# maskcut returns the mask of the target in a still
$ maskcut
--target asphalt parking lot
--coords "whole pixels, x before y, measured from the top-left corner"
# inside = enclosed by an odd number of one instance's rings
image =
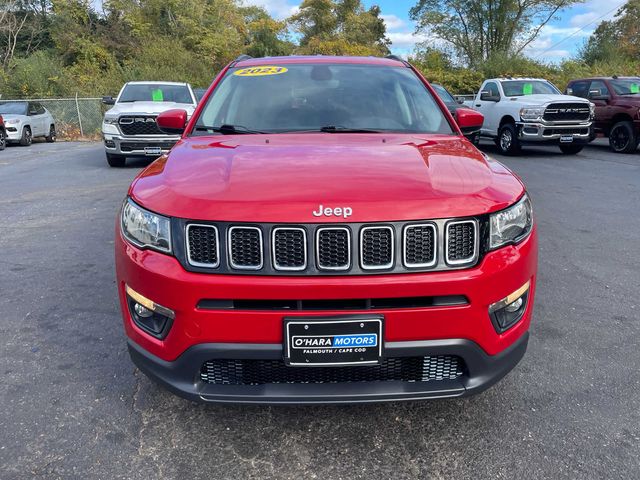
[[[466,399],[361,406],[299,407],[215,406],[194,404],[169,394],[138,372],[129,361],[116,299],[113,260],[114,218],[130,182],[145,163],[140,161],[124,169],[108,169],[100,143],[37,143],[28,148],[12,147],[0,153],[0,372],[0,479],[66,478],[272,478],[381,479],[418,478],[591,479],[640,477],[640,214],[640,155],[615,155],[600,139],[576,156],[562,156],[556,148],[531,148],[524,157],[501,159],[525,180],[533,199],[540,232],[540,266],[537,303],[528,352],[521,364],[499,384],[483,394]]]

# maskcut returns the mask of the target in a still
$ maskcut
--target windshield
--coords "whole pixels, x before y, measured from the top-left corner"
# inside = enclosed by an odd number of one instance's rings
[[[640,78],[630,78],[628,79],[614,79],[609,82],[617,95],[625,95],[640,94]]]
[[[189,104],[193,103],[189,89],[186,85],[152,84],[128,84],[124,89],[118,99],[118,103],[141,101],[166,102],[172,102]]]
[[[452,133],[452,129],[434,100],[418,77],[409,68],[348,64],[295,64],[284,67],[270,66],[230,69],[209,99],[196,123],[195,133],[207,134],[224,126],[229,133],[242,130],[246,133],[274,133],[304,131],[348,132],[353,130],[438,133]]]
[[[444,103],[451,104],[456,104],[457,102],[453,97],[443,86],[436,84],[432,84],[433,89],[435,90],[437,94]]]
[[[503,81],[501,82],[505,96],[510,97],[538,94],[551,94],[555,95],[561,93],[554,85],[547,81],[535,80],[515,80],[511,81]]]
[[[7,102],[3,103],[0,103],[0,114],[10,114],[27,115],[27,102]]]

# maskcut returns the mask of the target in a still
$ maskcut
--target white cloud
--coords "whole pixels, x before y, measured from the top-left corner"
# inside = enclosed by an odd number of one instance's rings
[[[387,31],[396,30],[401,28],[405,26],[405,21],[397,16],[393,14],[386,15],[382,13],[381,17],[386,25]]]
[[[296,13],[300,2],[291,3],[287,0],[244,0],[244,5],[253,5],[263,7],[271,15],[278,19],[284,19]]]

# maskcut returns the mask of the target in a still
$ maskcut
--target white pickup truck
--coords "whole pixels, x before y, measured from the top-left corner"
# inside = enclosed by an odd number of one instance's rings
[[[114,106],[105,113],[102,128],[102,132],[108,165],[115,167],[121,167],[125,165],[126,158],[143,156],[155,158],[169,151],[176,142],[180,139],[180,135],[168,135],[159,130],[156,124],[156,118],[159,113],[172,109],[185,109],[190,117],[198,103],[190,85],[186,83],[166,82],[136,81],[129,82],[123,86],[117,98],[103,97],[103,103]]]
[[[463,102],[469,107],[478,111],[484,115],[484,123],[480,132],[480,137],[493,139],[501,152],[506,155],[518,155],[523,144],[547,144],[558,145],[564,154],[577,154],[591,139],[591,128],[594,115],[594,105],[584,98],[564,95],[551,83],[543,79],[525,78],[497,78],[485,80],[474,100]]]

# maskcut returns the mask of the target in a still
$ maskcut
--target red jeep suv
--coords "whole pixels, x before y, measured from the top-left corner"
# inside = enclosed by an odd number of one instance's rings
[[[130,354],[139,369],[180,396],[205,402],[274,403],[340,403],[454,397],[480,392],[508,373],[525,354],[534,299],[537,263],[537,239],[530,200],[521,181],[504,166],[477,150],[462,133],[482,124],[481,114],[459,108],[454,119],[423,76],[406,62],[395,58],[309,56],[252,59],[244,56],[228,65],[216,78],[188,122],[185,110],[162,112],[156,121],[162,130],[183,135],[173,149],[141,172],[131,185],[116,224],[117,283]]]

